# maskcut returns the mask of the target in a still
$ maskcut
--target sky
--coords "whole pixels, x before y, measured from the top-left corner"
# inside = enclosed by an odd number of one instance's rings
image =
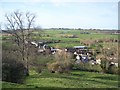
[[[10,13],[17,10],[24,12],[26,12],[28,11],[36,14],[36,20],[35,24],[36,26],[40,26],[43,28],[82,28],[91,29],[89,28],[96,29],[118,29],[118,1],[120,0],[22,0],[0,0],[0,22],[3,26],[6,22],[5,15],[6,13]],[[4,26],[3,27],[4,29]]]

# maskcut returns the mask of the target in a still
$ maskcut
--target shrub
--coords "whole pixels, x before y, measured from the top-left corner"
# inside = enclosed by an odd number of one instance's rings
[[[100,66],[101,66],[103,74],[104,73],[106,73],[108,69],[109,65],[109,61],[105,58],[102,58]]]
[[[115,65],[111,65],[108,67],[108,71],[107,72],[111,74],[118,74],[118,67],[115,66]]]
[[[101,65],[100,65],[102,69],[103,74],[104,73],[117,74],[118,74],[118,67],[114,66],[116,65],[110,64],[112,63],[105,58],[102,58],[101,63]]]
[[[54,59],[53,55],[36,55],[34,61],[33,59],[30,63],[30,69],[34,69],[37,73],[40,73],[46,69],[47,69],[47,63],[49,63],[53,62],[53,57]]]
[[[52,72],[66,73],[69,73],[72,67],[72,63],[73,65],[71,58],[72,58],[70,53],[68,53],[64,51],[59,51],[61,52],[57,52],[55,55],[55,61],[53,63],[49,63],[48,66],[48,70]]]
[[[24,80],[26,75],[27,70],[24,65],[24,63],[20,60],[22,59],[15,54],[15,53],[16,52],[9,49],[7,49],[7,47],[3,47],[2,62],[2,80],[5,81],[16,83],[23,83]],[[6,48],[6,50],[4,49]]]
[[[3,60],[2,67],[2,79],[3,81],[7,81],[15,83],[22,83],[24,79],[25,75],[25,70],[26,70],[23,63],[20,62],[11,58],[6,58],[6,60]]]
[[[63,73],[64,67],[58,62],[53,62],[55,63],[48,64],[48,70],[51,72],[55,73],[56,72]]]
[[[73,69],[76,70],[88,71],[93,72],[101,72],[102,68],[101,69],[100,65],[94,64],[96,65],[93,65],[89,63],[82,63],[82,62],[78,64],[74,64]]]

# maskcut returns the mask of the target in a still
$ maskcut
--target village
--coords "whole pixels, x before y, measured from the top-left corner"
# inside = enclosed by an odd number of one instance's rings
[[[48,45],[46,44],[50,42],[45,41],[47,42],[38,42],[38,43],[34,41],[33,41],[29,43],[33,45],[35,45],[33,46],[37,48],[37,52],[40,54],[44,54],[42,55],[48,54],[52,54],[53,55],[57,52],[61,52],[62,51],[72,53],[74,55],[75,63],[79,63],[77,64],[82,63],[89,63],[93,65],[95,64],[99,64],[100,66],[101,62],[101,58],[100,57],[98,58],[94,57],[93,59],[93,52],[94,50],[93,49],[89,49],[89,47],[85,46],[75,46],[72,48],[66,48],[62,49],[64,48],[59,48],[51,47]],[[115,60],[113,59],[118,59],[114,57],[112,58],[108,58],[113,61],[110,61],[110,65],[116,65],[114,66],[118,67],[118,62],[114,62]],[[109,51],[109,48],[108,49]]]
[[[25,89],[27,88],[45,90],[60,90],[64,89],[79,90],[83,89],[84,90],[96,88],[100,88],[104,90],[109,89],[113,89],[115,90],[120,87],[118,78],[120,73],[119,66],[119,62],[120,48],[119,44],[120,42],[119,35],[120,37],[120,32],[117,19],[117,13],[119,10],[118,2],[92,2],[94,1],[84,3],[79,0],[76,1],[74,0],[67,1],[63,0],[41,0],[43,1],[35,0],[31,0],[23,2],[24,1],[13,1],[9,0],[9,2],[1,0],[3,1],[0,4],[1,9],[0,24],[0,32],[1,60],[2,58],[1,65],[1,83],[2,89],[19,89],[17,88]]]

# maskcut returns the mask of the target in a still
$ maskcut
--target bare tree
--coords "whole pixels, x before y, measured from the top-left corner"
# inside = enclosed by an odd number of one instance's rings
[[[30,29],[33,28],[34,24],[33,26],[36,16],[32,13],[28,12],[24,13],[19,11],[16,11],[8,15],[7,13],[5,16],[6,17],[8,24],[7,22],[6,27],[8,31],[8,33],[9,33],[13,34],[15,41],[20,49],[21,54],[23,62],[24,62],[27,70],[27,75],[29,75],[29,65],[28,63],[29,59],[28,55],[29,57],[29,46],[28,42],[29,43],[31,39],[31,37],[30,37],[33,30],[34,29]]]

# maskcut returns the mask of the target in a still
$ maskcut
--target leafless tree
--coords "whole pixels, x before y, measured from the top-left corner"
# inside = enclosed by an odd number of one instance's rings
[[[30,42],[31,38],[31,34],[33,30],[34,22],[36,17],[35,14],[29,12],[23,13],[25,12],[16,11],[10,14],[6,14],[5,16],[7,20],[8,24],[7,22],[6,27],[8,31],[8,33],[11,33],[15,38],[14,37],[15,41],[20,49],[21,54],[23,62],[24,62],[27,70],[27,75],[29,75],[29,63],[28,65],[29,57],[29,51],[30,53],[29,48],[30,48],[28,43]]]

